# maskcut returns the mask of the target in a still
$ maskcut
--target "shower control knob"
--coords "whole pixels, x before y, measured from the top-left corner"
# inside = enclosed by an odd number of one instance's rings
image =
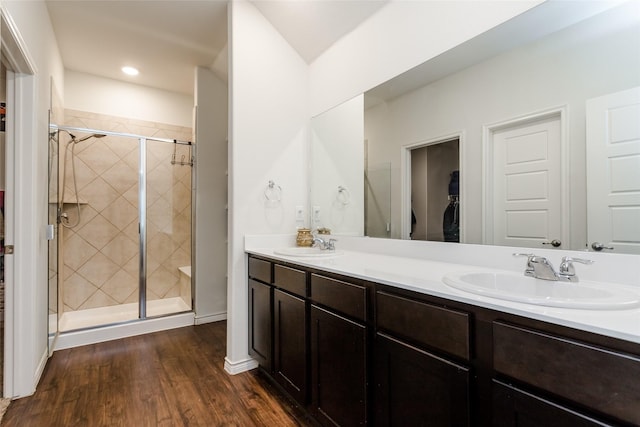
[[[604,244],[597,242],[593,242],[591,246],[591,248],[595,251],[601,251],[604,249],[611,250],[615,249],[613,247],[609,247],[604,245]]]

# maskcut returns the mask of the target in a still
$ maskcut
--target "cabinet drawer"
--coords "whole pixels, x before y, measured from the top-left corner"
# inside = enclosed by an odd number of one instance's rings
[[[525,425],[536,426],[573,427],[601,427],[609,425],[567,408],[499,381],[493,380],[493,421],[492,425],[506,427],[516,427]]]
[[[315,302],[336,310],[344,314],[362,321],[366,321],[366,315],[367,287],[345,282],[313,274],[311,276],[311,299]]]
[[[273,265],[269,262],[251,257],[249,257],[248,273],[250,277],[268,284],[272,284],[272,271],[271,266]]]
[[[591,408],[601,413],[613,416],[623,421],[640,425],[640,358],[594,347],[588,344],[550,335],[545,333],[499,322],[493,322],[493,364],[496,371]]]
[[[275,264],[274,269],[274,285],[280,288],[288,291],[299,296],[306,297],[306,272]]]
[[[376,295],[377,302],[376,311],[376,324],[377,328],[384,330],[398,337],[407,339],[418,344],[437,349],[466,360],[470,360],[470,339],[469,314],[437,306],[378,291]]]

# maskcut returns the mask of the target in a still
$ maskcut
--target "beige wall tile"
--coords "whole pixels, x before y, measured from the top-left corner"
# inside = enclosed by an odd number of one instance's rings
[[[73,234],[70,238],[65,240],[64,245],[64,264],[69,267],[72,271],[76,271],[80,267],[98,251],[84,239],[76,234]]]
[[[97,287],[100,287],[121,269],[120,267],[99,251],[81,267],[77,270],[81,275]]]
[[[77,234],[93,246],[100,250],[116,237],[119,232],[118,228],[113,225],[105,218],[101,215],[98,215],[78,231]]]
[[[100,139],[93,138],[73,146],[76,157],[76,177],[80,191],[80,199],[89,203],[81,206],[80,226],[64,230],[64,298],[65,310],[90,308],[138,301],[139,240],[138,225],[138,141],[132,138],[109,136]],[[190,161],[190,147],[157,142],[149,140],[147,146],[148,189],[147,194],[148,216],[147,220],[148,248],[147,268],[148,300],[178,296],[186,291],[181,291],[177,267],[190,264],[191,254],[190,234],[191,230],[191,166],[170,165],[174,151],[178,162],[183,156]],[[65,123],[70,126],[183,140],[191,138],[192,130],[188,128],[79,111],[65,110]],[[69,151],[66,168],[67,197],[74,196]],[[78,216],[71,204],[66,207],[72,224]]]
[[[139,246],[122,233],[118,233],[118,235],[105,246],[102,248],[102,252],[114,262],[118,265],[125,265],[131,258],[135,257],[137,258],[139,251]]]
[[[138,209],[130,204],[124,197],[120,197],[102,211],[102,216],[105,218],[119,230],[124,231],[130,224],[134,223],[136,231],[138,226]]]
[[[100,290],[98,290],[90,296],[79,308],[81,310],[102,307],[112,306],[119,304],[114,299]]]
[[[123,269],[119,269],[117,273],[113,275],[110,279],[105,282],[101,289],[104,293],[108,295],[119,303],[124,303],[130,295],[138,289],[139,284],[139,280],[137,276],[136,277],[132,276]]]
[[[93,285],[80,275],[75,272],[70,278],[65,281],[64,298],[65,305],[74,310],[80,309],[83,303],[96,292],[98,291],[98,288]]]

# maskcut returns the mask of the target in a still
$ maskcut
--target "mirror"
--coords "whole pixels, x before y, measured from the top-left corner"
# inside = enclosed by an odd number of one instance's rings
[[[618,211],[609,205],[603,215],[591,209],[594,202],[602,203],[607,196],[595,196],[587,182],[604,180],[608,175],[617,176],[622,193],[632,195],[640,191],[640,141],[640,100],[640,95],[626,95],[639,101],[616,116],[627,117],[629,125],[620,129],[621,143],[629,148],[617,171],[610,171],[611,157],[596,163],[590,145],[593,137],[586,132],[588,117],[606,117],[589,111],[610,97],[640,87],[640,9],[635,2],[627,2],[587,17],[556,8],[575,7],[575,2],[547,2],[359,96],[312,119],[310,199],[311,228],[328,227],[335,234],[366,235],[374,237],[409,238],[412,229],[411,158],[412,150],[459,138],[459,188],[460,242],[582,250],[597,242],[623,253],[640,253],[640,208],[637,199]],[[628,228],[609,230],[609,234],[596,234],[593,223],[620,223]],[[558,27],[560,14],[574,21]],[[373,172],[382,171],[383,178],[372,180]],[[344,203],[342,187],[348,189],[348,203]],[[370,180],[382,183],[371,186]]]

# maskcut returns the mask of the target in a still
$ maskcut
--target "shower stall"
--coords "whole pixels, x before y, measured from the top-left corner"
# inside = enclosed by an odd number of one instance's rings
[[[189,142],[190,129],[173,129],[173,135],[183,136],[185,140],[166,138],[167,130],[117,123],[101,129],[51,125],[49,140],[49,226],[50,250],[49,264],[50,322],[57,322],[50,329],[50,335],[158,317],[192,311],[193,295],[190,273],[193,249],[192,228],[193,169],[195,145]],[[129,130],[146,130],[155,136],[143,136]]]

